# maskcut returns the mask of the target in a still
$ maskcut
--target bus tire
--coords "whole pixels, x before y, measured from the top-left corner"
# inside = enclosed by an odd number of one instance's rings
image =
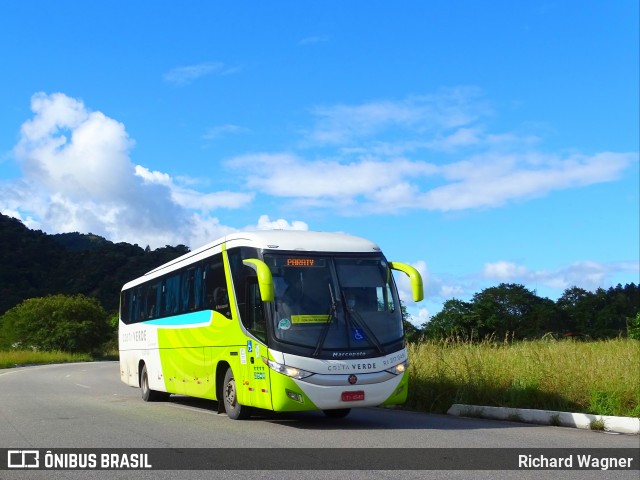
[[[140,380],[140,384],[142,392],[142,399],[147,402],[151,402],[160,401],[166,400],[170,395],[166,393],[153,390],[149,388],[148,374],[146,365],[143,365]]]
[[[352,410],[349,408],[344,408],[342,409],[335,409],[323,410],[323,412],[327,417],[332,418],[343,418],[347,416],[350,412]]]
[[[237,400],[237,388],[234,376],[231,368],[229,367],[226,372],[223,385],[223,399],[225,410],[229,418],[236,420],[241,420],[249,417],[249,411],[248,407],[239,404]]]

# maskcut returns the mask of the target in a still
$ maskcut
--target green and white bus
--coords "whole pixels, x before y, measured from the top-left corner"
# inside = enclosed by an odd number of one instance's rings
[[[141,388],[144,401],[163,400],[174,394],[218,400],[219,410],[233,419],[247,418],[253,408],[285,412],[320,409],[329,417],[343,417],[354,407],[403,404],[407,396],[407,359],[400,302],[391,270],[400,270],[411,278],[413,301],[423,299],[422,279],[418,271],[409,265],[387,261],[376,244],[361,238],[335,233],[272,230],[231,234],[167,263],[124,285],[121,294],[119,328],[120,375],[125,384]]]

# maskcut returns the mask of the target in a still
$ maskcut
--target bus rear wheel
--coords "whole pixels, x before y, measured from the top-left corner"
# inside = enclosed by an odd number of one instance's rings
[[[350,412],[352,410],[349,408],[344,408],[342,409],[335,409],[323,410],[323,412],[327,417],[332,418],[343,418],[347,416]]]
[[[229,418],[236,420],[245,419],[249,417],[249,412],[248,407],[239,404],[237,398],[237,391],[235,379],[231,368],[228,368],[225,375],[223,386],[223,399],[225,410]]]
[[[150,389],[149,385],[148,374],[146,365],[143,365],[141,375],[140,382],[142,393],[142,399],[147,402],[162,401],[168,399],[169,393],[161,392]]]

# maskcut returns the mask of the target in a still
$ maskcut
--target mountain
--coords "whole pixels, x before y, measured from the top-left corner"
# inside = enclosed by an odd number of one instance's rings
[[[16,219],[0,214],[0,315],[25,299],[53,294],[81,294],[96,297],[107,311],[115,313],[118,309],[120,288],[125,283],[156,267],[188,252],[188,247],[181,245],[174,247],[168,246],[154,250],[126,243],[115,243],[93,234],[69,233],[50,235],[38,230],[31,230]]]

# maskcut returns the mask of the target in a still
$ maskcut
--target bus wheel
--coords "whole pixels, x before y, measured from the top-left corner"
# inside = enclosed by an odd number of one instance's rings
[[[343,409],[337,409],[323,410],[323,412],[327,417],[332,418],[343,418],[347,416],[350,412],[352,410],[349,408],[345,408]]]
[[[141,386],[143,400],[148,402],[161,401],[168,399],[169,395],[168,393],[151,390],[149,386],[148,374],[147,370],[146,365],[143,365],[140,382]]]
[[[223,387],[223,399],[225,410],[229,418],[236,420],[239,420],[248,418],[248,407],[239,404],[237,400],[237,391],[235,379],[231,368],[228,368],[226,372]]]

